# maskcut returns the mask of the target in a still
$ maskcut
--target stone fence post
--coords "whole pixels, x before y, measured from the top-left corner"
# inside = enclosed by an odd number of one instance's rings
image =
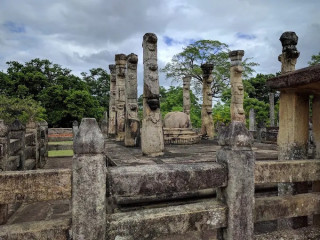
[[[93,118],[83,118],[78,133],[74,139],[74,149],[72,183],[72,238],[78,240],[89,240],[106,239],[106,163],[104,154],[104,138],[95,119]]]
[[[48,156],[48,148],[49,150],[48,143],[49,139],[48,138],[48,124],[45,120],[39,122],[40,134],[40,142],[39,153],[40,151],[39,166],[41,168],[43,168],[46,163]]]
[[[75,137],[79,130],[79,124],[77,120],[74,120],[73,123],[72,131],[73,133],[73,139],[75,139]]]
[[[11,124],[10,129],[9,138],[12,139],[19,139],[20,150],[19,150],[18,154],[20,155],[20,159],[19,168],[23,170],[25,170],[25,160],[26,162],[25,155],[25,137],[26,129],[24,125],[17,119]]]

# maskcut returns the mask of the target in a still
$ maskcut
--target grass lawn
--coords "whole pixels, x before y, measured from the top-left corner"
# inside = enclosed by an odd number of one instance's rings
[[[48,157],[65,157],[63,156],[68,157],[73,156],[73,150],[55,150],[51,151],[48,151]]]
[[[50,142],[47,144],[52,145],[72,145],[73,143],[73,141],[61,141],[59,142]]]

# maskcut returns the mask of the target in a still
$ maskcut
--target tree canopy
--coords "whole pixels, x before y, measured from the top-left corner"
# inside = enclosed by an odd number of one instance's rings
[[[206,63],[214,63],[214,68],[213,73],[214,79],[212,87],[212,96],[215,98],[220,98],[223,91],[229,85],[230,69],[230,63],[228,54],[230,50],[227,44],[212,40],[199,40],[182,49],[183,51],[173,56],[172,61],[166,64],[166,65],[161,71],[165,73],[167,78],[177,81],[182,81],[183,76],[190,75],[192,78],[192,84],[197,93],[200,93],[203,80],[202,75],[201,64]],[[253,67],[259,64],[253,62],[249,62],[250,59],[246,58],[243,62],[244,71],[242,76],[245,78],[249,77],[254,72]]]
[[[308,62],[309,66],[313,66],[319,64],[320,64],[320,52],[316,55],[312,55],[311,60]]]

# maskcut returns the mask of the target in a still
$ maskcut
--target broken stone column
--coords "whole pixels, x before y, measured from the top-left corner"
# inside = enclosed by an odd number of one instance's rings
[[[9,134],[9,129],[7,125],[5,124],[3,120],[0,120],[0,173],[6,170],[6,166],[7,164],[9,151],[8,147],[10,143]],[[7,222],[8,218],[8,205],[6,204],[0,204],[0,225],[4,224]]]
[[[201,127],[201,134],[204,138],[213,139],[214,137],[214,126],[212,114],[212,92],[211,87],[213,80],[212,71],[214,66],[211,64],[205,63],[207,64],[202,64],[201,67],[203,74],[203,87],[202,91],[203,97],[203,101],[201,115],[202,124]]]
[[[269,103],[270,119],[270,127],[274,127],[275,125],[275,116],[274,101],[274,93],[271,93],[270,91],[269,96]]]
[[[190,116],[191,103],[190,94],[190,88],[191,76],[186,76],[184,77],[183,78],[183,111],[188,115],[190,124],[189,127],[190,128],[192,128]]]
[[[126,68],[126,55],[124,54],[116,54],[115,56],[116,68],[116,102],[117,122],[117,126],[116,141],[124,141],[125,135],[125,90]]]
[[[159,88],[158,70],[157,59],[157,36],[152,33],[146,33],[143,38],[143,44],[142,42],[143,52],[144,74],[143,108],[143,117],[141,133],[141,146],[143,155],[156,156],[163,155],[164,147],[164,139],[162,125],[162,119],[160,111]]]
[[[110,75],[110,91],[109,108],[109,112],[108,131],[108,135],[110,138],[114,138],[116,135],[116,125],[117,121],[116,116],[116,67],[114,64],[110,64],[112,65],[109,65]]]
[[[127,56],[127,70],[125,86],[126,92],[126,108],[125,131],[125,146],[139,146],[140,126],[138,115],[137,92],[137,72],[138,56],[132,53]]]
[[[104,155],[104,138],[95,119],[93,118],[83,118],[79,130],[79,131],[74,140],[73,146],[75,154],[73,158],[72,175],[72,239],[78,239],[92,240],[101,239],[105,239],[106,231],[106,163]]]
[[[255,131],[255,112],[253,108],[251,108],[249,112],[249,131]]]
[[[227,204],[228,208],[228,220],[227,227],[219,230],[219,239],[228,240],[235,240],[240,239],[253,240],[254,221],[253,217],[254,207],[254,178],[255,156],[251,146],[252,138],[245,126],[243,107],[243,91],[241,75],[242,70],[241,63],[241,59],[244,54],[244,51],[233,51],[230,53],[231,59],[231,84],[232,100],[230,109],[231,115],[231,123],[221,133],[219,137],[219,144],[221,148],[217,153],[217,162],[225,165],[228,170],[228,180],[227,187],[218,189],[217,194],[218,199]]]
[[[282,90],[280,93],[279,120],[278,147],[279,150],[278,155],[279,160],[284,160],[307,159],[308,140],[309,118],[309,98],[308,94],[304,94],[298,93],[293,90]],[[278,59],[282,63],[281,70],[282,74],[284,74],[295,70],[295,65],[300,54],[297,50],[296,47],[298,40],[297,35],[293,32],[286,32],[281,35],[280,39],[283,48],[281,54]],[[279,195],[292,195],[307,192],[308,188],[307,183],[280,183],[278,186]],[[297,228],[307,226],[307,217],[297,217],[299,218],[283,219],[278,221],[280,229],[291,228]]]
[[[245,123],[245,113],[243,108],[244,90],[242,79],[242,74],[243,70],[242,63],[242,58],[244,55],[244,51],[242,50],[235,50],[237,51],[232,51],[229,53],[230,61],[231,59],[230,78],[231,88],[232,94],[230,110],[231,110],[231,119],[233,119],[236,121],[240,121]]]

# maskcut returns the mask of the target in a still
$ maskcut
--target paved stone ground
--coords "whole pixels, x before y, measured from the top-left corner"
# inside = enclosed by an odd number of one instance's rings
[[[117,143],[108,139],[105,144],[108,163],[112,166],[134,165],[145,164],[155,164],[178,163],[208,162],[215,161],[215,153],[220,147],[213,141],[203,141],[198,144],[192,145],[165,145],[165,153],[163,156],[154,158],[147,157],[142,155],[140,148],[127,148],[121,143]],[[30,221],[37,221],[71,217],[70,206],[70,201],[60,200],[60,201],[38,202],[40,203],[23,204],[9,219],[8,224],[18,223]],[[45,169],[67,168],[72,168],[72,157],[60,157],[58,158],[49,158],[45,167]],[[270,146],[259,145],[259,149],[254,147],[256,154],[257,160],[261,159],[265,160],[268,159],[272,160],[277,159],[277,151],[273,150],[269,150]],[[267,150],[260,149],[262,148]]]

